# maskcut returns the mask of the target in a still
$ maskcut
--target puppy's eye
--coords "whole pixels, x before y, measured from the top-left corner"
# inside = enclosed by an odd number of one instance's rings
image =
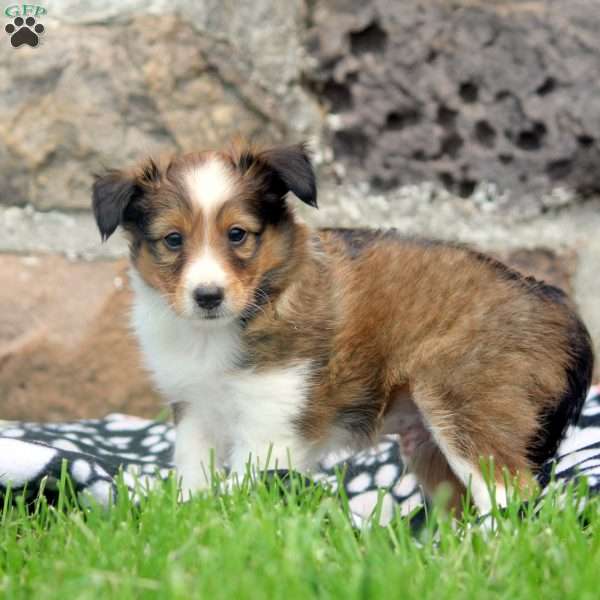
[[[182,247],[183,243],[183,236],[177,232],[173,232],[164,237],[165,244],[169,249],[174,250],[178,250]]]
[[[247,231],[239,227],[231,227],[228,232],[228,238],[230,242],[234,245],[239,245],[244,242],[247,236]]]

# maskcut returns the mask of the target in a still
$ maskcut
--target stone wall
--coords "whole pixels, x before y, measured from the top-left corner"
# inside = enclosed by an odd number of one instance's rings
[[[31,205],[44,210],[52,208],[88,209],[91,174],[105,164],[121,164],[138,159],[141,155],[223,144],[237,133],[273,141],[309,134],[319,128],[320,116],[316,101],[299,85],[302,60],[301,31],[305,19],[302,1],[249,3],[177,0],[170,2],[54,2],[50,7],[41,46],[12,49],[6,40],[0,53],[0,161],[0,204]]]
[[[494,253],[522,270],[550,280],[573,292],[596,338],[600,341],[600,245],[599,156],[600,128],[598,32],[600,15],[595,1],[407,0],[400,2],[340,0],[258,0],[254,2],[171,0],[87,2],[64,1],[49,4],[41,46],[12,49],[7,42],[0,49],[0,274],[0,418],[65,419],[119,411],[154,416],[162,409],[149,384],[127,322],[130,298],[125,269],[126,246],[118,236],[101,245],[89,210],[91,174],[106,165],[122,165],[145,155],[220,145],[237,132],[268,142],[311,138],[320,177],[320,211],[298,206],[302,216],[315,225],[394,226],[404,233],[458,239]]]
[[[0,204],[71,209],[87,209],[91,173],[105,164],[129,162],[144,154],[223,144],[236,132],[269,141],[312,137],[322,157],[336,162],[335,169],[322,168],[322,177],[335,179],[335,174],[382,189],[429,180],[463,197],[471,196],[482,181],[498,185],[497,201],[526,214],[554,208],[558,200],[550,192],[558,187],[566,190],[559,203],[576,202],[600,190],[600,47],[597,43],[600,15],[596,0],[430,0],[381,1],[315,0],[236,2],[173,0],[110,2],[76,2],[68,0],[50,6],[40,47],[12,49],[6,40],[0,56],[0,157]]]

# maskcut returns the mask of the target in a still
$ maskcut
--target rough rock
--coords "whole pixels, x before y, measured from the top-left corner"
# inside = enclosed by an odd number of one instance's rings
[[[0,229],[2,233],[0,240],[0,252],[17,253],[26,253],[61,254],[73,260],[78,258],[91,259],[124,257],[127,253],[127,243],[120,233],[115,234],[106,243],[101,243],[100,236],[93,215],[87,211],[70,212],[66,213],[54,210],[48,211],[37,211],[30,204],[24,207],[12,206],[4,207],[0,204]]]
[[[367,180],[380,189],[426,180],[439,182],[454,192],[468,197],[480,182],[493,182],[510,193],[511,203],[542,212],[548,209],[539,194],[560,185],[583,194],[600,191],[600,106],[596,100],[600,93],[600,47],[597,33],[600,28],[600,14],[597,3],[584,0],[561,1],[483,0],[407,0],[400,2],[339,0],[315,1],[310,18],[312,26],[307,43],[313,62],[306,75],[316,93],[323,98],[329,112],[329,138],[335,157],[345,168],[344,177]]]
[[[88,208],[91,176],[105,165],[120,165],[139,159],[141,155],[221,145],[237,133],[270,141],[306,135],[317,128],[322,118],[316,104],[299,84],[302,47],[298,31],[303,23],[303,4],[298,1],[282,3],[263,2],[251,7],[213,1],[201,4],[183,1],[155,2],[143,10],[140,3],[133,0],[123,3],[104,3],[86,7],[67,2],[50,7],[43,42],[37,47],[4,48],[0,55],[0,176],[4,184],[0,190],[0,204],[33,205],[40,208]],[[269,28],[259,26],[268,19]]]
[[[111,412],[123,412],[152,417],[161,411],[161,402],[150,387],[147,376],[141,367],[138,349],[127,323],[130,299],[125,272],[125,261],[72,262],[57,256],[22,256],[0,255],[0,392],[3,419],[55,420],[104,416]]]

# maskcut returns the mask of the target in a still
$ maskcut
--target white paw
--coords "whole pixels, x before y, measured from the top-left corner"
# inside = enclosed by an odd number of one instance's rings
[[[180,489],[180,497],[183,502],[187,502],[196,494],[210,489],[211,485],[210,475],[202,471],[185,469],[177,472]]]

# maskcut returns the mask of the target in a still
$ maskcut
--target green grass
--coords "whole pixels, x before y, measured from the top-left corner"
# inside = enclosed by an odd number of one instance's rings
[[[597,534],[600,521],[600,504],[595,498],[586,504],[584,523],[575,508],[585,491],[571,492],[561,508],[552,496],[544,500],[539,515],[519,515],[518,504],[511,505],[493,533],[476,525],[470,516],[458,524],[434,513],[416,538],[407,522],[398,516],[387,528],[374,525],[359,532],[352,527],[344,498],[295,481],[287,493],[262,483],[226,494],[210,493],[183,504],[177,502],[177,489],[169,480],[135,506],[122,493],[110,509],[75,507],[63,480],[58,508],[49,507],[42,498],[28,505],[20,498],[4,501],[0,534],[0,597],[45,599],[162,598],[322,598],[483,599],[594,599],[600,596],[600,539]]]

